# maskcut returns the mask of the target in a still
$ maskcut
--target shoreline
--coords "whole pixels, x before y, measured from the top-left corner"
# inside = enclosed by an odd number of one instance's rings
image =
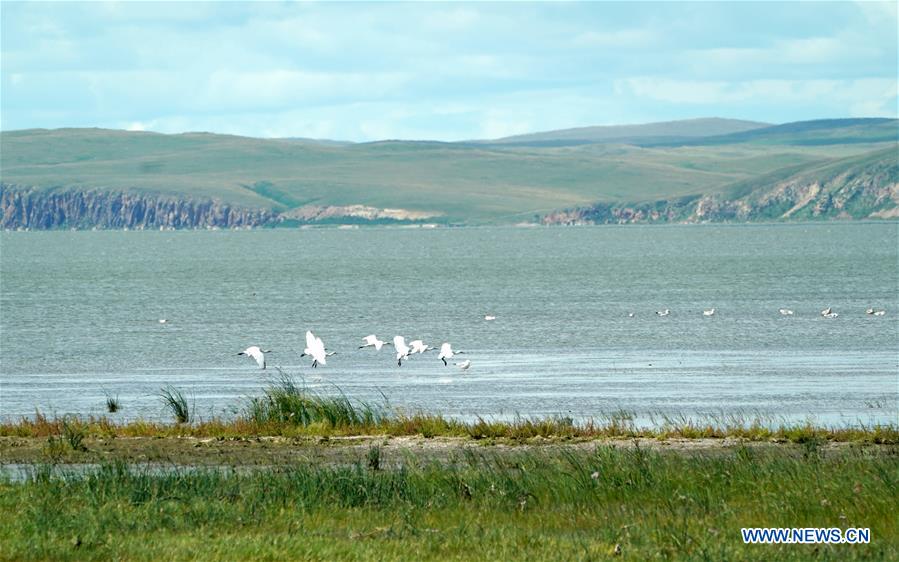
[[[711,221],[691,222],[687,221],[659,222],[634,222],[579,224],[546,224],[534,222],[470,224],[466,223],[380,224],[347,223],[323,224],[309,224],[285,226],[272,225],[224,227],[145,228],[107,228],[95,227],[59,228],[31,228],[25,227],[0,229],[0,233],[53,232],[229,232],[335,230],[351,231],[360,230],[449,230],[490,229],[511,229],[515,230],[540,228],[548,230],[575,228],[577,229],[604,228],[665,227],[758,227],[783,226],[804,227],[818,225],[824,226],[843,225],[870,225],[899,224],[899,218],[894,217],[857,219],[851,218],[829,217],[816,220],[754,221]]]
[[[762,453],[802,456],[810,450],[836,456],[860,452],[875,456],[899,456],[899,442],[884,443],[814,439],[801,442],[782,440],[759,441],[736,437],[712,438],[597,437],[593,438],[535,437],[524,440],[504,439],[475,439],[468,437],[425,437],[421,435],[400,436],[378,435],[286,437],[280,436],[206,437],[185,436],[87,437],[77,450],[65,445],[54,447],[53,438],[0,436],[0,475],[6,465],[101,465],[106,463],[155,464],[177,467],[245,467],[274,468],[299,464],[337,465],[351,463],[363,458],[373,449],[378,449],[386,465],[399,466],[408,461],[448,463],[471,452],[504,456],[535,452],[587,452],[600,448],[623,450],[644,450],[686,456],[728,454],[743,447]]]

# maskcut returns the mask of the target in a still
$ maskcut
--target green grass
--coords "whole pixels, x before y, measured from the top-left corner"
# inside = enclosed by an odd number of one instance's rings
[[[87,435],[87,430],[85,426],[75,421],[68,417],[64,417],[61,422],[62,426],[62,435],[64,439],[69,445],[73,451],[80,451],[85,450],[84,440]]]
[[[174,417],[176,422],[180,424],[189,422],[192,418],[190,405],[182,393],[174,387],[169,386],[161,389],[159,395],[165,407],[171,412]]]
[[[585,451],[551,448],[498,456],[488,450],[460,451],[448,462],[436,463],[410,456],[398,467],[384,467],[371,451],[344,465],[297,464],[273,470],[159,469],[113,464],[63,477],[51,467],[38,468],[24,483],[0,482],[0,559],[109,560],[355,559],[360,560],[603,560],[620,551],[621,559],[760,560],[891,560],[899,554],[899,522],[894,513],[899,494],[899,465],[895,455],[868,455],[862,450],[825,455],[813,446],[800,455],[739,447],[712,455],[659,453],[640,448],[622,449],[601,446]],[[742,545],[739,528],[750,526],[775,527],[870,527],[871,545]]]
[[[282,375],[279,380],[267,389],[263,397],[251,398],[245,416],[259,426],[287,424],[301,426],[322,425],[326,427],[336,429],[360,427],[369,427],[377,425],[383,417],[382,413],[377,409],[364,402],[353,403],[341,392],[336,396],[324,396],[311,392],[300,386],[290,377]]]
[[[119,410],[121,406],[118,395],[114,396],[107,394],[106,397],[106,407],[108,413],[115,413]]]

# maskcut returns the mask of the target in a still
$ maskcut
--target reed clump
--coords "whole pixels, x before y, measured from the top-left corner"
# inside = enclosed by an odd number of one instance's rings
[[[160,388],[159,395],[165,407],[167,407],[174,417],[178,424],[187,423],[191,420],[191,409],[186,398],[181,391],[171,386]]]
[[[107,394],[106,397],[106,407],[108,413],[116,413],[120,408],[120,404],[118,395],[114,396]]]
[[[267,389],[262,397],[251,398],[245,416],[260,426],[284,424],[302,426],[318,424],[331,428],[373,427],[377,425],[383,417],[383,412],[365,402],[353,402],[341,392],[336,396],[321,395],[310,391],[299,385],[290,377],[282,375],[279,380]]]

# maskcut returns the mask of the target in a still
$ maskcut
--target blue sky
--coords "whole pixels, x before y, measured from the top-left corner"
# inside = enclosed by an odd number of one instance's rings
[[[39,127],[104,127],[165,132],[206,131],[264,137],[296,136],[364,141],[391,138],[450,140],[497,137],[535,131],[581,126],[635,123],[713,116],[780,122],[821,118],[897,115],[897,4],[873,2],[387,3],[339,3],[235,2],[221,3],[130,2],[2,3],[0,46],[0,127],[5,130]]]

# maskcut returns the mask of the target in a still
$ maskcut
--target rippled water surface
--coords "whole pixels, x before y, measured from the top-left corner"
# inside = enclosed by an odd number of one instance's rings
[[[650,415],[738,414],[842,424],[896,421],[899,397],[898,224],[831,223],[765,226],[656,226],[652,227],[299,230],[220,232],[17,232],[0,234],[0,419],[42,412],[102,414],[106,394],[119,395],[122,419],[167,417],[156,394],[167,383],[184,390],[202,416],[229,415],[242,408],[247,396],[258,394],[278,366],[325,393],[339,388],[352,397],[414,410],[420,409],[468,418],[566,414],[579,418],[626,410],[645,420]],[[448,340],[473,362],[469,372],[443,366],[434,353],[417,356],[398,369],[389,351],[356,350],[370,332],[387,340],[397,333],[435,345]],[[339,354],[315,371],[299,354],[308,328]],[[236,352],[256,344],[274,349],[265,372]],[[868,306],[887,309],[885,317],[866,316]],[[840,316],[824,319],[818,312],[830,305]],[[780,316],[779,307],[793,308],[795,316]],[[670,317],[656,317],[655,310],[670,308]],[[718,309],[712,318],[701,315],[708,306]]]

